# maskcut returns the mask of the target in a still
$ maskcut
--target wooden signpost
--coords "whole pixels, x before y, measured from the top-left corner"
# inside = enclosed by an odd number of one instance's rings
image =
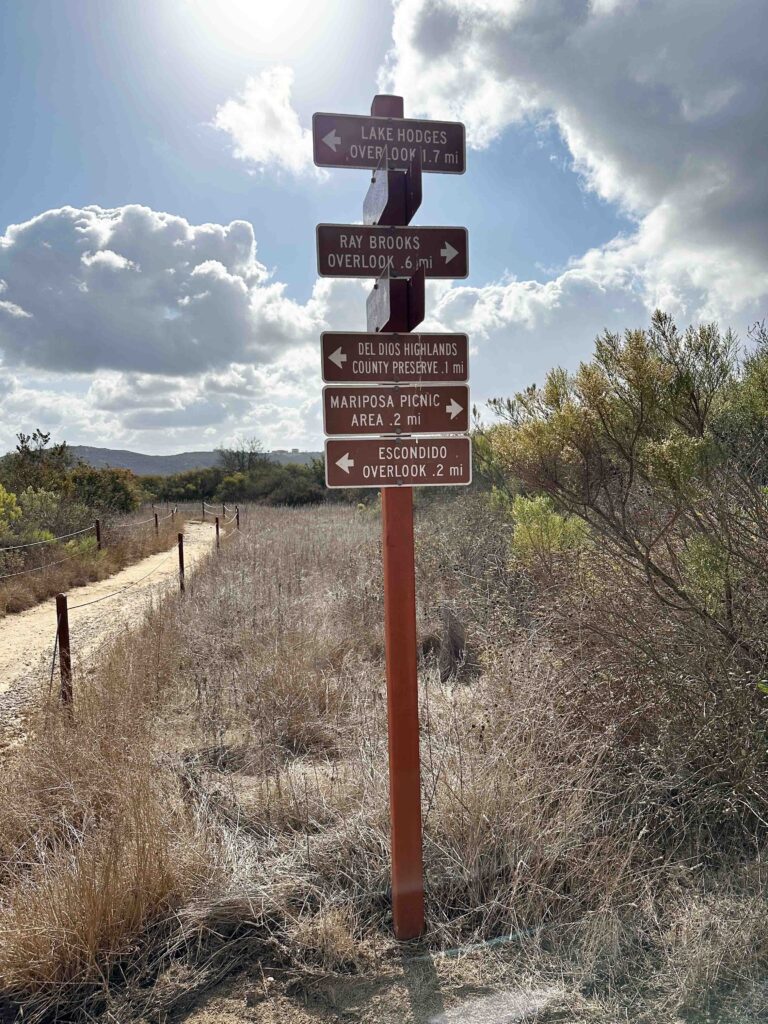
[[[398,939],[413,939],[424,930],[424,912],[413,515],[413,486],[465,485],[471,483],[471,442],[468,436],[468,346],[466,334],[409,334],[425,316],[425,277],[460,278],[468,275],[468,241],[466,229],[453,227],[407,227],[422,200],[421,172],[461,173],[465,171],[465,127],[457,123],[405,120],[402,97],[382,95],[374,98],[370,117],[317,113],[313,118],[314,160],[318,166],[370,168],[373,173],[364,205],[364,225],[319,225],[317,229],[318,270],[321,276],[376,278],[367,306],[367,332],[326,332],[322,338],[322,378],[333,385],[323,389],[325,433],[340,436],[326,440],[326,481],[329,487],[381,487],[390,792],[393,924]]]

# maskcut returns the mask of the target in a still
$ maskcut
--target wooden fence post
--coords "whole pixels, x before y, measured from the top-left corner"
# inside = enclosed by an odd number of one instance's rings
[[[158,514],[156,511],[154,514],[154,522],[156,536],[159,532],[159,523]]]
[[[178,534],[178,550],[179,572],[179,577],[180,593],[184,595],[185,589],[184,549],[184,535],[180,531]]]
[[[218,515],[215,518],[215,528],[216,546],[216,550],[219,551],[220,547],[220,521]]]
[[[236,506],[236,529],[240,531],[240,515],[239,506]]]
[[[57,631],[59,654],[60,676],[60,698],[61,704],[70,709],[73,701],[71,653],[68,614],[67,596],[59,593],[56,597],[57,623]]]
[[[205,521],[205,500],[203,499],[201,503],[202,511],[202,521]]]
[[[102,550],[102,546],[101,529],[100,520],[96,518],[95,523],[95,533],[97,546],[97,550],[100,551]]]

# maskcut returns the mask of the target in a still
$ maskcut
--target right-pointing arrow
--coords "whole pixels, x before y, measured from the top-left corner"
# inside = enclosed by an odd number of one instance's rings
[[[450,419],[453,420],[455,419],[457,415],[463,411],[463,407],[452,398],[450,404],[446,406],[446,410],[450,415]]]
[[[440,251],[441,257],[442,255],[446,263],[450,262],[458,253],[458,250],[446,241]]]
[[[351,468],[354,467],[354,460],[350,458],[348,451],[341,458],[336,461],[336,465],[348,474]]]
[[[331,148],[334,153],[336,152],[338,146],[341,142],[341,137],[339,136],[334,128],[323,137],[322,141]]]
[[[333,353],[329,354],[328,359],[334,363],[339,369],[342,369],[348,358],[346,354],[342,352],[342,348],[340,345]]]

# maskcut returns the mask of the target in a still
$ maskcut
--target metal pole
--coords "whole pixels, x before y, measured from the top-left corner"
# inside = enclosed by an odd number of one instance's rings
[[[381,490],[382,518],[382,551],[384,583],[390,795],[393,925],[397,939],[412,939],[424,931],[424,901],[420,770],[415,575],[412,487],[385,488]],[[404,117],[402,96],[376,96],[372,104],[371,115],[397,118]],[[392,289],[390,298],[395,316],[409,330],[408,289]]]
[[[216,550],[219,551],[220,547],[220,523],[219,516],[215,516],[215,528],[216,546]]]
[[[180,593],[184,595],[185,589],[184,549],[184,535],[180,532],[178,535],[178,550],[179,572],[179,577]]]
[[[59,593],[56,598],[58,647],[59,651],[60,679],[60,701],[66,708],[71,708],[73,700],[72,671],[67,596]]]
[[[102,549],[101,529],[100,520],[96,518],[95,523],[95,532],[97,547],[97,551],[101,551]]]

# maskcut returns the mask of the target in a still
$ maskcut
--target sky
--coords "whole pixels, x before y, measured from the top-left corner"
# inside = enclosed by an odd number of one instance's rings
[[[49,429],[57,440],[159,453],[212,448],[255,436],[268,448],[320,449],[322,441],[320,335],[323,330],[364,330],[369,281],[317,278],[314,229],[317,222],[359,223],[369,174],[360,170],[316,168],[312,163],[311,118],[315,110],[365,114],[378,91],[404,96],[406,116],[461,120],[466,126],[468,150],[465,175],[424,174],[424,201],[413,223],[468,227],[471,275],[465,280],[428,283],[426,330],[466,331],[471,341],[471,397],[476,406],[542,381],[552,365],[576,369],[602,331],[644,326],[657,306],[685,323],[716,319],[748,341],[748,327],[768,314],[768,65],[763,54],[768,15],[766,0],[446,0],[157,0],[0,0],[0,452],[11,448],[18,430]]]

